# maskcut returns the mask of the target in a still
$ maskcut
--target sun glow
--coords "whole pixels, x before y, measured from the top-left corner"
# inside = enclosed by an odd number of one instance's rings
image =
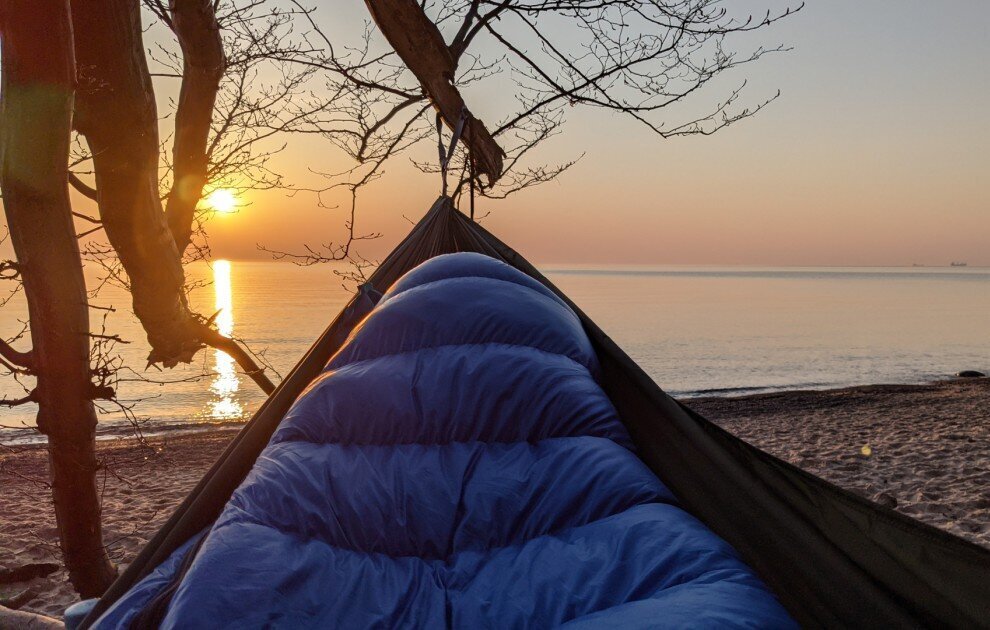
[[[205,201],[209,207],[217,213],[228,214],[236,212],[240,205],[240,203],[232,190],[220,188],[213,191],[206,196]]]

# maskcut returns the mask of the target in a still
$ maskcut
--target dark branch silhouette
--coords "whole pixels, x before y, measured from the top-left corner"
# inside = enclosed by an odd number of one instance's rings
[[[383,47],[372,30],[364,31],[361,42],[346,47],[328,36],[300,0],[292,0],[296,12],[309,27],[297,49],[278,53],[291,63],[320,70],[334,95],[339,119],[331,128],[316,126],[308,131],[325,135],[355,161],[356,167],[340,173],[323,173],[330,183],[316,190],[322,206],[334,207],[322,197],[341,187],[350,190],[352,209],[342,240],[296,253],[272,252],[277,258],[288,258],[302,264],[348,260],[355,240],[353,202],[358,189],[380,178],[385,162],[426,142],[437,143],[430,112],[435,108],[451,131],[462,121],[463,141],[446,170],[459,176],[452,189],[457,199],[470,190],[484,199],[500,199],[557,178],[581,158],[550,164],[538,160],[538,149],[563,130],[568,110],[580,106],[606,110],[633,118],[660,138],[711,134],[752,116],[779,96],[779,92],[741,107],[745,82],[711,105],[712,80],[785,47],[759,47],[746,53],[730,52],[727,43],[737,35],[764,28],[799,11],[804,4],[758,17],[734,14],[720,0],[557,0],[459,0],[452,2],[405,0],[365,0],[388,47]],[[500,91],[511,86],[517,108],[503,113],[490,135],[462,95],[473,86],[497,81]],[[438,162],[416,157],[413,162],[425,172],[440,173]]]

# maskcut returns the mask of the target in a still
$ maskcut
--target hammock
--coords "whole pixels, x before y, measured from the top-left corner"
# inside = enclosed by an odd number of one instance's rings
[[[201,533],[213,524],[275,434],[296,398],[324,369],[356,325],[372,311],[380,295],[409,270],[438,255],[471,251],[501,260],[539,282],[576,312],[597,358],[598,381],[617,412],[638,456],[674,495],[680,506],[732,546],[796,621],[808,627],[843,626],[911,627],[926,626],[981,627],[990,619],[990,551],[854,495],[748,445],[673,400],[566,297],[521,256],[455,209],[451,199],[442,196],[378,269],[248,423],[168,521],[95,606],[82,625],[88,627],[138,583],[156,571],[177,569],[181,576],[197,553]],[[141,619],[154,626],[174,591],[174,582],[145,607]]]

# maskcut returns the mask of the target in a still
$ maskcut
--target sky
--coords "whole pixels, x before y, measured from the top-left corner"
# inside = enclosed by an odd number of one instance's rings
[[[727,89],[745,79],[749,103],[781,91],[781,97],[756,116],[712,135],[664,140],[633,121],[606,111],[574,108],[561,136],[552,140],[546,154],[548,161],[585,156],[558,180],[499,202],[481,202],[479,212],[492,211],[483,224],[527,257],[541,263],[672,265],[866,266],[943,265],[955,260],[990,266],[990,194],[987,183],[990,118],[984,113],[990,97],[990,4],[982,0],[925,1],[811,0],[801,12],[777,25],[740,40],[740,50],[782,43],[794,49],[736,70],[711,96],[724,96]],[[256,245],[292,251],[338,238],[344,210],[319,208],[310,194],[250,193],[239,213],[217,216],[208,227],[215,258],[269,258]],[[388,167],[384,177],[363,193],[358,230],[379,231],[385,236],[363,250],[371,257],[384,255],[409,229],[409,221],[424,214],[439,193],[439,177],[418,172],[403,159]],[[308,182],[308,169],[337,170],[347,162],[326,144],[312,138],[291,138],[279,164],[289,181]],[[337,1],[319,19],[355,23],[366,18],[363,2],[353,0],[353,7]],[[470,91],[467,103],[476,113],[499,109],[498,85]]]

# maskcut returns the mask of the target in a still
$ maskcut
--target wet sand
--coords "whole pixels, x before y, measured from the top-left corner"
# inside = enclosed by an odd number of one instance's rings
[[[685,403],[740,437],[777,456],[862,495],[975,542],[990,546],[990,378],[941,382],[928,385],[881,385],[826,391],[788,392],[728,398],[689,399]],[[101,453],[114,473],[100,476],[104,499],[104,535],[115,561],[122,566],[131,560],[203,475],[235,433],[227,430],[150,439],[151,450],[127,439],[100,443]],[[42,447],[22,447],[13,451],[0,449],[0,571],[33,563],[59,563],[54,517],[47,486],[47,454]],[[76,598],[62,569],[45,576],[0,586],[0,600],[16,599],[20,610],[59,616]]]

